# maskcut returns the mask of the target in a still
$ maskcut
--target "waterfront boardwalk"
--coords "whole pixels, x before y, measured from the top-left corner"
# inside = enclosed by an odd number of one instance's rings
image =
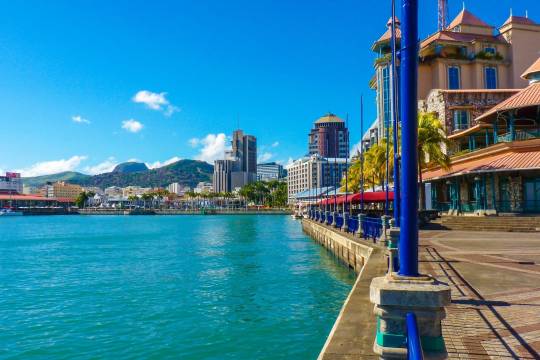
[[[540,359],[540,233],[525,233],[425,230],[420,232],[420,272],[433,275],[450,286],[452,291],[452,303],[447,309],[447,317],[443,322],[443,332],[449,359]],[[354,286],[319,357],[323,360],[363,359],[376,358],[372,351],[375,334],[375,317],[368,296],[371,278],[384,275],[386,261],[375,252],[370,257],[366,267]],[[376,249],[377,245],[332,229],[335,233],[358,244]],[[331,229],[327,226],[318,225],[324,229]]]
[[[440,280],[449,284],[452,289],[452,304],[447,309],[447,317],[443,322],[443,333],[450,359],[540,359],[540,234],[526,233],[470,232],[460,231],[420,231],[420,271],[434,275]]]

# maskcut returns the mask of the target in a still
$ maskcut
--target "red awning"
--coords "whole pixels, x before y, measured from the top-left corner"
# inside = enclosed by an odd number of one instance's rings
[[[331,205],[335,203],[339,205],[343,204],[345,202],[345,198],[348,203],[360,203],[362,198],[361,192],[356,194],[346,195],[340,195],[335,198],[333,195],[328,197],[327,199],[324,199],[319,202],[322,205],[330,204]],[[384,202],[386,199],[386,192],[382,191],[376,192],[364,192],[364,202]],[[389,200],[394,200],[394,195],[393,191],[389,191],[388,196]]]

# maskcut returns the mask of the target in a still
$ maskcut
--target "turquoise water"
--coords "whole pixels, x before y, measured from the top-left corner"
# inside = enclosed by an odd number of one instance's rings
[[[322,346],[351,287],[354,276],[323,249],[303,234],[299,223],[286,216],[43,216],[0,218],[0,358],[39,359],[167,359],[315,359]]]

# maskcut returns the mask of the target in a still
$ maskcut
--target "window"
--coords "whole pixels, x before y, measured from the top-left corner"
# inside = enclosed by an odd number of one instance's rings
[[[389,127],[390,119],[390,70],[388,65],[382,69],[383,83],[383,94],[382,92],[383,100],[383,106],[384,126],[386,129]]]
[[[486,54],[490,54],[495,55],[496,53],[496,48],[491,46],[486,46],[485,48],[484,46],[484,51]]]
[[[485,67],[484,71],[485,83],[485,87],[488,89],[496,89],[497,87],[497,68],[495,67]]]
[[[454,110],[454,131],[463,130],[467,129],[469,126],[469,112],[466,110]]]
[[[460,89],[460,68],[457,66],[449,66],[448,69],[448,88],[451,89]]]

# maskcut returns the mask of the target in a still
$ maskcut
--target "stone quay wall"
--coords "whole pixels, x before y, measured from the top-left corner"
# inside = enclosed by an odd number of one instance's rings
[[[369,297],[371,280],[376,277],[385,276],[387,269],[387,260],[385,247],[361,239],[351,234],[345,233],[333,228],[308,219],[302,219],[302,225],[304,232],[335,255],[345,264],[356,272],[358,276],[347,298],[319,355],[318,360],[369,359],[376,359],[380,358],[373,352],[376,330],[376,318],[373,312],[373,306]]]

